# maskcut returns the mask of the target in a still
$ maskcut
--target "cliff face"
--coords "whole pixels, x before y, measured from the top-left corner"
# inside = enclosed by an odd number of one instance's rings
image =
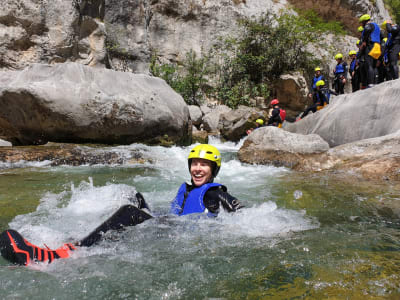
[[[59,63],[72,61],[92,66],[106,67],[110,69],[138,72],[147,72],[152,51],[156,51],[158,55],[167,61],[179,61],[191,48],[199,53],[206,52],[216,42],[218,37],[237,33],[237,19],[246,16],[258,16],[267,11],[277,13],[283,9],[289,9],[290,5],[284,0],[138,0],[3,0],[0,15],[0,69],[21,69],[33,63]],[[311,0],[303,1],[291,0],[291,4],[303,8],[318,8],[321,15],[340,20],[350,28],[357,28],[357,17],[364,13],[370,13],[378,20],[387,19],[388,13],[383,7],[382,0],[370,1],[345,0],[339,1],[318,1]]]

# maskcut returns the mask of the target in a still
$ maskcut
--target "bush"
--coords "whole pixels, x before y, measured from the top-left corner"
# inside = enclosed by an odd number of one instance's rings
[[[204,57],[197,59],[196,54],[192,51],[186,54],[187,55],[181,66],[174,64],[159,64],[157,55],[153,53],[150,65],[150,73],[154,76],[162,78],[177,92],[182,96],[187,104],[192,105],[200,105],[201,100],[204,96],[205,83],[208,81],[205,78],[207,72],[208,58]]]
[[[232,108],[242,105],[250,105],[252,99],[259,97],[269,98],[270,88],[274,82],[283,74],[295,71],[305,71],[311,74],[315,65],[320,64],[307,49],[310,44],[319,45],[319,41],[323,31],[320,20],[313,15],[312,21],[302,16],[296,16],[287,14],[278,17],[268,13],[257,19],[244,19],[239,22],[242,33],[240,38],[228,38],[222,42],[222,47],[215,47],[208,56],[197,58],[194,52],[190,51],[181,65],[173,64],[160,64],[155,54],[152,59],[150,69],[153,75],[165,79],[170,86],[180,93],[188,104],[199,104],[200,100],[206,97],[211,97]],[[213,89],[206,89],[212,85]]]
[[[314,28],[310,21],[300,16],[295,16],[286,14],[279,17],[268,13],[256,20],[244,19],[239,22],[243,31],[241,38],[235,39],[231,38],[226,40],[222,49],[214,54],[218,62],[214,64],[216,68],[214,72],[217,78],[216,95],[225,104],[235,107],[240,104],[246,104],[250,98],[260,96],[265,98],[269,96],[269,86],[284,73],[300,70],[311,70],[318,63],[307,50],[309,44],[317,45],[322,31]]]
[[[400,24],[400,0],[385,0],[385,3],[388,7],[394,19],[393,21],[398,24]]]

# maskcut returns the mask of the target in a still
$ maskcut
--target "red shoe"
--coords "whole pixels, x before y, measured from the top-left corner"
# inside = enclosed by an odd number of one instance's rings
[[[0,234],[0,251],[2,256],[9,261],[15,264],[23,265],[27,265],[33,262],[46,262],[51,263],[55,259],[61,258],[65,258],[69,257],[71,252],[76,249],[74,245],[69,243],[65,244],[59,248],[55,250],[50,249],[46,245],[46,248],[41,248],[37,246],[32,244],[23,238],[17,231],[13,230],[7,230]]]

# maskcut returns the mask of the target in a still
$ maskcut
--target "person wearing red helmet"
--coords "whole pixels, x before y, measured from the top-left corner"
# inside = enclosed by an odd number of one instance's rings
[[[268,121],[267,126],[272,126],[281,127],[286,115],[286,111],[280,108],[279,105],[279,100],[277,99],[273,99],[270,103],[271,108]]]

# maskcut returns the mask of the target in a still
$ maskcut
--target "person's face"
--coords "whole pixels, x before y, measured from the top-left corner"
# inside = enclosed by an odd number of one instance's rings
[[[321,72],[322,71],[317,70],[319,71],[315,71],[315,73],[316,77],[320,76]]]
[[[351,59],[355,59],[356,58],[356,54],[355,56],[354,54],[350,56]]]
[[[200,186],[210,181],[210,180],[212,176],[212,163],[211,161],[199,158],[193,158],[191,162],[190,171],[191,177],[193,182],[195,186]]]

